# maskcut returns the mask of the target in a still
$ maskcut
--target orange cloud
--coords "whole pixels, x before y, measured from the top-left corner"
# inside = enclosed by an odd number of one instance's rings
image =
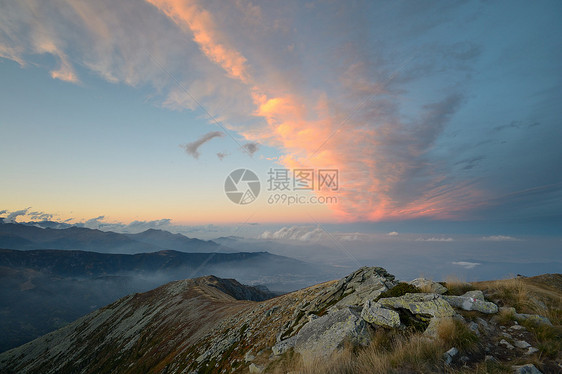
[[[220,66],[232,77],[247,83],[248,77],[246,64],[246,60],[243,55],[236,50],[227,46],[225,42],[218,42],[221,38],[210,13],[197,5],[194,1],[186,0],[146,0],[163,12],[181,28],[187,28],[193,35],[193,39],[199,46],[202,52],[212,61]]]
[[[429,111],[428,118],[417,126],[417,135],[401,123],[385,123],[379,118],[376,110],[367,118],[353,118],[321,92],[304,97],[296,91],[283,86],[259,81],[250,75],[248,61],[223,38],[211,15],[194,1],[184,0],[146,0],[161,10],[180,27],[193,33],[193,38],[207,58],[222,67],[229,76],[244,83],[250,92],[255,108],[253,115],[264,120],[265,126],[254,128],[236,128],[247,139],[279,147],[285,150],[285,155],[279,158],[279,162],[288,168],[339,169],[341,183],[338,193],[338,204],[331,206],[337,218],[344,220],[377,220],[422,217],[426,216],[445,218],[469,208],[467,204],[477,193],[468,186],[456,189],[441,188],[442,178],[437,175],[419,185],[419,189],[424,193],[400,199],[394,197],[402,183],[408,183],[408,174],[420,166],[413,161],[422,155],[431,139],[432,126],[439,126],[447,117],[449,108],[436,106],[437,115]],[[346,70],[341,79],[342,88],[361,96],[386,93],[384,87],[379,84],[370,84],[365,78],[366,72],[362,64],[355,64]],[[319,195],[335,194],[327,191],[317,191]],[[362,107],[346,108],[353,113]],[[424,143],[415,137],[429,139]]]

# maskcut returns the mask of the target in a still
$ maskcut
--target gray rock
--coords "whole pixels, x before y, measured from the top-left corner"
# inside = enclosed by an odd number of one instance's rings
[[[476,334],[476,335],[480,335],[479,326],[476,322],[470,322],[468,325],[469,330],[470,330]]]
[[[520,340],[518,340],[514,342],[514,345],[519,348],[524,349],[529,348],[531,346],[528,342]]]
[[[250,362],[254,360],[255,358],[255,356],[250,352],[252,351],[250,351],[246,353],[244,359],[245,362]]]
[[[408,294],[398,297],[380,299],[379,302],[383,307],[399,308],[408,310],[412,313],[418,315],[438,318],[451,317],[456,314],[449,304],[440,295],[428,293],[408,293]]]
[[[453,347],[446,352],[445,352],[443,356],[445,363],[445,364],[449,365],[451,364],[454,357],[455,356],[458,354],[458,350],[454,347]]]
[[[471,290],[473,291],[469,291],[462,295],[462,297],[467,297],[483,301],[485,301],[484,295],[482,291],[478,290]]]
[[[500,345],[504,345],[506,348],[511,350],[514,349],[514,346],[504,339],[502,339],[499,343]]]
[[[517,324],[515,325],[514,325],[510,327],[509,326],[509,330],[525,330],[527,329],[523,326]]]
[[[296,340],[297,336],[293,336],[277,343],[272,347],[272,351],[275,356],[280,355],[286,352],[290,349],[294,347]]]
[[[451,306],[468,311],[473,310],[488,314],[493,314],[498,312],[498,308],[496,304],[489,302],[484,301],[477,298],[461,296],[450,296],[444,295],[443,299],[447,301]]]
[[[417,278],[409,282],[409,284],[413,285],[425,291],[431,292],[432,293],[443,294],[447,292],[448,290],[446,287],[437,282],[424,278]]]
[[[400,321],[399,314],[395,311],[388,309],[382,307],[380,303],[367,300],[365,303],[361,313],[361,316],[365,321],[374,325],[390,328],[395,328],[400,326]]]
[[[546,317],[541,316],[536,314],[525,314],[515,313],[514,316],[517,319],[523,321],[530,321],[534,323],[541,324],[552,326],[552,324],[550,320]]]
[[[249,372],[252,373],[260,374],[261,373],[265,370],[264,369],[262,366],[257,365],[254,363],[253,363],[249,365]]]
[[[345,308],[340,310],[334,311],[307,323],[299,332],[296,337],[295,347],[295,351],[303,355],[309,355],[317,357],[326,357],[338,349],[342,347],[345,341],[349,341],[354,344],[367,346],[370,342],[370,336],[367,323],[361,318],[358,312],[349,308]]]
[[[485,362],[490,362],[499,363],[499,360],[492,355],[486,355],[485,358]]]
[[[539,351],[540,350],[534,347],[529,347],[526,353],[524,354],[529,355],[530,355],[535,353]]]
[[[542,374],[542,372],[537,369],[533,364],[527,364],[525,365],[517,366],[513,366],[514,372],[516,374]]]

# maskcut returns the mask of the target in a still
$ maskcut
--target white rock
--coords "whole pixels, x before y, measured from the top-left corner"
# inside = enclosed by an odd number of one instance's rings
[[[514,345],[519,348],[524,349],[525,349],[531,346],[528,342],[520,340],[518,340],[514,342]]]
[[[502,345],[503,345],[507,348],[511,350],[514,349],[514,346],[512,345],[504,339],[503,339],[498,343]]]

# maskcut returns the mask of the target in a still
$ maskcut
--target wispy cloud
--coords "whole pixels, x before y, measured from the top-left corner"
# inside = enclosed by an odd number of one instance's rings
[[[224,133],[219,131],[213,131],[215,132],[210,132],[204,135],[199,139],[193,142],[185,144],[180,147],[184,148],[187,153],[197,159],[200,157],[199,148],[204,144],[215,138],[224,136]]]
[[[388,236],[398,236],[399,234],[398,232],[394,231],[387,233]]]
[[[493,235],[495,236],[490,236],[482,237],[482,240],[489,241],[520,241],[522,240],[511,236],[499,235]]]
[[[452,262],[453,265],[456,265],[464,267],[466,269],[472,269],[476,267],[477,266],[481,265],[481,263],[471,262],[463,261],[459,261],[457,262]]]
[[[416,241],[437,242],[453,242],[454,240],[453,238],[449,237],[431,237],[429,238],[417,238]]]

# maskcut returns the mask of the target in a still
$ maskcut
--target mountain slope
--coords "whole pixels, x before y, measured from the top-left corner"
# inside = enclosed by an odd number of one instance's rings
[[[246,284],[266,286],[279,292],[289,291],[330,278],[325,269],[292,259],[263,252],[249,253],[186,253],[174,251],[164,251],[131,255],[64,250],[0,250],[0,337],[0,352],[18,346],[64,325],[98,308],[134,292],[144,292],[171,281],[204,275],[215,274],[225,278],[236,278]],[[240,287],[228,288],[231,283],[219,284],[215,285],[227,293],[240,297],[236,292]],[[263,293],[270,294],[266,288]],[[252,300],[256,298],[245,297]]]
[[[450,372],[455,369],[485,372],[509,372],[512,364],[531,361],[543,368],[544,372],[556,372],[556,362],[561,357],[557,345],[556,326],[545,324],[539,326],[524,314],[515,314],[511,320],[493,310],[466,309],[468,305],[494,305],[484,299],[484,293],[474,289],[466,293],[471,296],[440,295],[412,289],[406,294],[396,292],[398,282],[382,268],[362,268],[340,280],[328,282],[257,303],[242,299],[255,296],[257,291],[233,281],[210,276],[173,282],[142,294],[129,295],[58,330],[0,355],[0,372],[5,373],[209,373],[248,372],[248,367],[267,372],[292,371],[299,368],[298,361],[314,348],[320,348],[319,354],[331,352],[329,347],[344,350],[350,336],[339,334],[343,330],[353,334],[365,334],[367,329],[373,332],[372,348],[364,348],[349,352],[347,356],[323,356],[322,360],[311,361],[314,365],[306,372],[323,373],[339,368],[342,372]],[[560,307],[560,274],[526,280],[510,280],[494,282],[491,288],[484,284],[445,284],[449,287],[479,287],[492,297],[498,293],[495,303],[506,303],[507,294],[499,291],[516,283],[537,288],[530,296],[538,298],[537,303],[547,303],[558,311]],[[402,326],[396,329],[365,324],[376,314],[364,314],[366,309],[385,317],[390,313],[398,313]],[[517,348],[506,349],[501,340],[508,336],[517,341]],[[364,302],[379,297],[385,308]],[[462,353],[450,353],[450,359],[443,355],[456,345]],[[452,309],[456,297],[469,303]],[[351,316],[341,323],[331,317],[343,314]],[[528,346],[527,341],[540,348],[531,352]],[[546,283],[548,289],[545,295],[541,288]],[[439,327],[436,331],[431,328],[433,321]],[[521,325],[515,323],[518,317],[530,320],[520,320]],[[552,321],[555,325],[561,323],[558,317]],[[485,355],[492,355],[494,359],[484,359]],[[378,323],[391,322],[387,319]]]

